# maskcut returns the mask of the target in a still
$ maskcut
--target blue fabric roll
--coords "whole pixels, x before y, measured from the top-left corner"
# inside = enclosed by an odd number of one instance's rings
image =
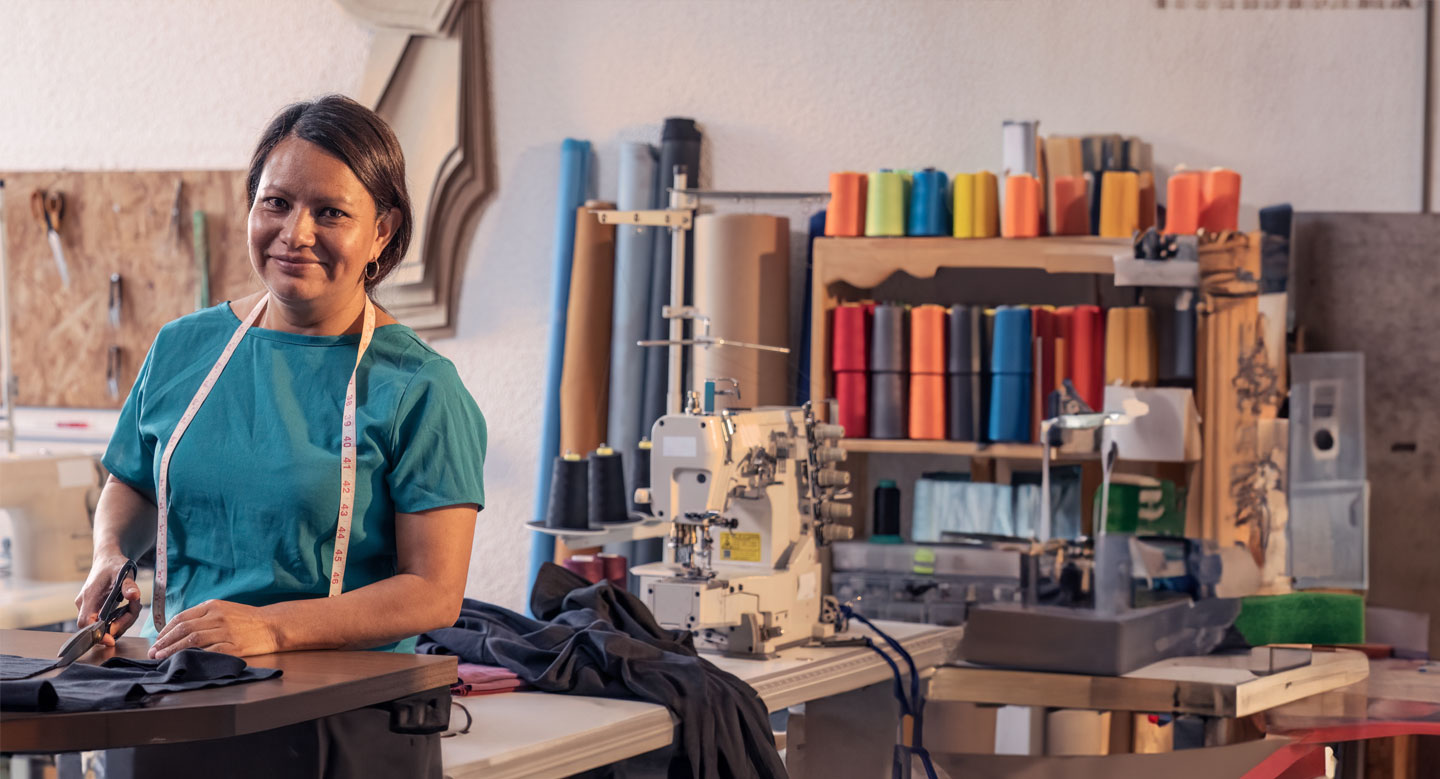
[[[552,258],[553,271],[551,313],[546,380],[543,398],[545,412],[538,456],[539,470],[534,517],[537,522],[544,523],[549,498],[552,463],[558,454],[560,413],[560,386],[575,235],[576,211],[585,201],[591,145],[588,141],[565,139],[561,149],[560,173],[555,215],[556,230]],[[548,535],[533,532],[527,576],[527,593],[543,563],[554,561],[554,538]]]
[[[945,172],[930,168],[914,172],[907,221],[907,236],[945,236],[951,233],[950,215],[947,206],[948,183]]]
[[[650,432],[641,422],[647,350],[635,342],[646,339],[651,312],[649,307],[651,264],[657,236],[666,235],[663,231],[652,228],[618,226],[616,234],[616,253],[610,370],[608,442],[629,464],[635,461],[638,441]],[[647,210],[657,207],[657,153],[649,143],[621,143],[619,150],[617,208],[621,210]],[[634,541],[605,545],[605,552],[636,560],[636,547]],[[633,495],[634,480],[627,472],[626,492]]]

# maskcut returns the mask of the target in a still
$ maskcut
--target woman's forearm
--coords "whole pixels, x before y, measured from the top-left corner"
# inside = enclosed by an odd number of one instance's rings
[[[402,573],[331,598],[317,598],[283,602],[261,607],[274,632],[278,651],[325,649],[363,649],[387,644],[431,630],[452,625],[459,613],[460,598],[446,588],[415,574]]]
[[[139,558],[155,544],[157,507],[144,495],[112,476],[108,477],[96,507],[93,526],[93,553],[95,558],[118,555],[133,559]]]

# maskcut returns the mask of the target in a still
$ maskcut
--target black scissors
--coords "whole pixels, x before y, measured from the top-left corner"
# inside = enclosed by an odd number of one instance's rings
[[[99,610],[99,620],[80,629],[64,644],[57,655],[58,660],[54,667],[58,668],[67,666],[102,642],[103,636],[107,634],[114,622],[127,612],[128,606],[122,595],[123,583],[127,578],[134,579],[137,574],[137,565],[128,559],[117,576],[112,589]]]

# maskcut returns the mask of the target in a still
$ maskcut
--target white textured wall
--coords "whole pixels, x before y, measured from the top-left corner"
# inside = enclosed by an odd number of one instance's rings
[[[705,184],[733,188],[823,188],[828,170],[933,164],[953,171],[999,166],[999,122],[1006,118],[1039,118],[1043,133],[1125,132],[1153,142],[1157,164],[1228,165],[1244,173],[1246,210],[1287,199],[1301,209],[1412,210],[1420,206],[1423,17],[1419,11],[1332,10],[1280,11],[1156,10],[1154,0],[491,0],[489,7],[498,194],[484,215],[469,257],[457,337],[435,344],[456,362],[491,423],[488,499],[472,566],[471,594],[511,606],[521,604],[538,450],[558,143],[565,136],[590,139],[598,145],[598,194],[614,197],[613,153],[619,140],[656,139],[664,115],[694,115],[706,131]],[[264,119],[289,99],[357,86],[369,35],[326,0],[91,1],[0,2],[0,169],[241,167]]]

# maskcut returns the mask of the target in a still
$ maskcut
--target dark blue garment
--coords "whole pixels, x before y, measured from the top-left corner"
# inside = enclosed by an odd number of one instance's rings
[[[282,673],[277,669],[251,668],[239,657],[187,648],[163,660],[140,660],[118,657],[111,658],[98,665],[74,663],[52,678],[0,682],[0,711],[51,711],[68,712],[112,710],[140,706],[148,695],[222,686],[274,678]],[[0,659],[0,675],[7,677],[34,672],[36,664],[50,664],[54,661],[3,655]]]

